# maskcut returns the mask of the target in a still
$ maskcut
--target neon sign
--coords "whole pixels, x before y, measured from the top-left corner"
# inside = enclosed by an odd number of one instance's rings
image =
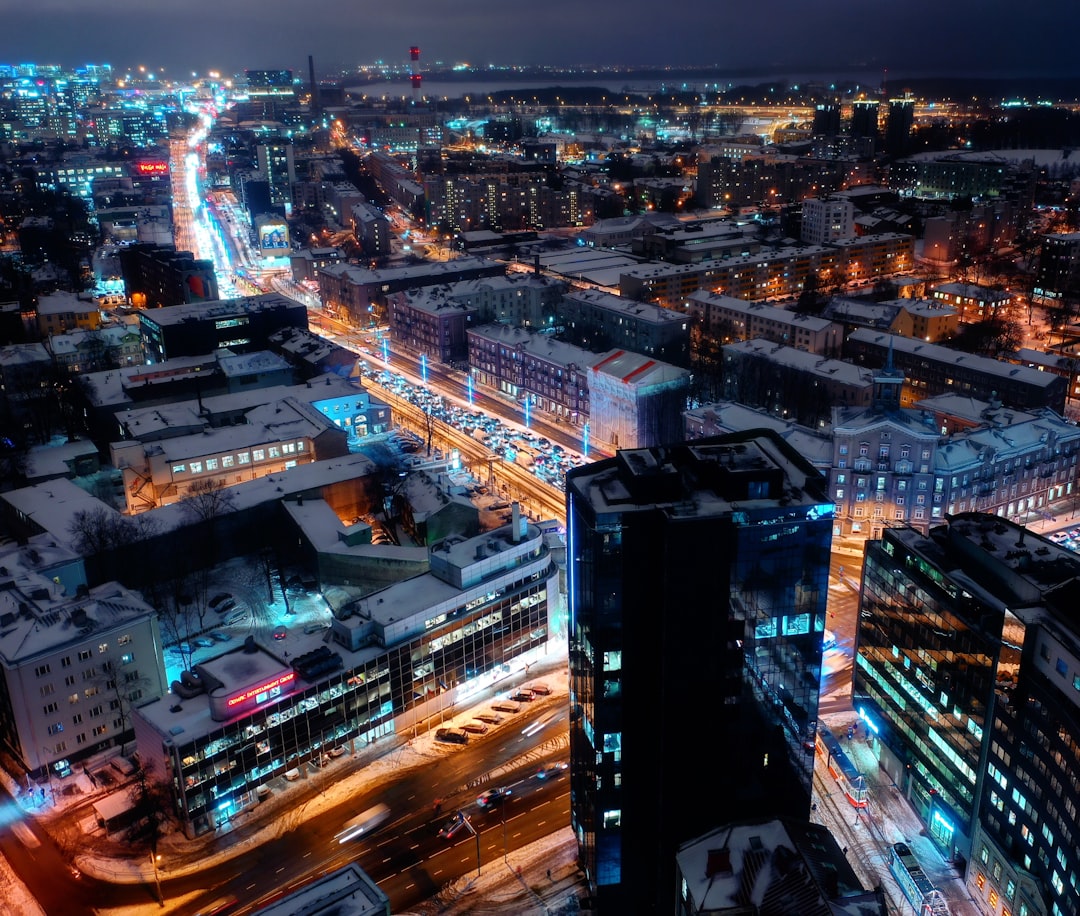
[[[227,706],[231,707],[247,701],[256,696],[262,693],[267,692],[291,682],[295,679],[295,672],[293,671],[280,675],[280,676],[257,687],[252,688],[244,692],[231,697],[227,701]]]
[[[159,174],[166,174],[169,170],[169,166],[168,162],[162,161],[157,161],[153,162],[140,162],[135,164],[135,168],[139,173],[144,175]]]

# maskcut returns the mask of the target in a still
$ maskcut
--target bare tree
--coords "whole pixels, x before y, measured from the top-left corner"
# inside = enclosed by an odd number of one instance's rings
[[[235,497],[231,490],[219,479],[207,478],[193,483],[185,495],[180,498],[180,504],[184,512],[197,521],[212,522],[218,517],[234,508]]]
[[[134,845],[145,846],[149,849],[151,856],[155,855],[168,816],[168,812],[173,806],[171,793],[167,784],[155,777],[151,768],[141,762],[136,770],[132,794],[133,798],[133,821],[126,833],[126,839]]]
[[[206,535],[199,540],[202,555],[200,565],[204,567],[214,566],[218,556],[218,519],[223,515],[234,510],[235,504],[235,495],[220,479],[207,478],[194,483],[180,500],[181,510],[193,521],[202,525]]]
[[[143,585],[145,580],[152,580],[152,570],[147,568],[148,564],[123,563],[125,551],[136,543],[147,541],[158,533],[158,524],[152,517],[143,515],[132,517],[122,515],[114,510],[104,507],[88,510],[79,510],[73,517],[68,529],[75,549],[85,557],[96,560],[103,578],[110,579],[116,578],[135,587]]]

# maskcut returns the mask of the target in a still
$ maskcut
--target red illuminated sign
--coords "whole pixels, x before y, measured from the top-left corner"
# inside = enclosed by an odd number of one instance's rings
[[[231,697],[227,701],[227,705],[231,707],[247,701],[256,696],[287,684],[295,679],[295,672],[288,672],[264,684]]]
[[[135,168],[140,174],[145,175],[166,174],[169,170],[169,165],[167,161],[157,161],[153,162],[140,162],[135,164]]]

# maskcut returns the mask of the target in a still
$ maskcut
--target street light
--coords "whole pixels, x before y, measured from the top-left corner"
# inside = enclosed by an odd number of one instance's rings
[[[463,812],[459,810],[457,814],[459,821],[464,824],[465,828],[474,835],[476,840],[477,854],[477,877],[479,878],[481,874],[481,855],[479,834],[472,826],[471,821],[465,816]]]
[[[161,856],[151,849],[150,854],[150,858],[153,870],[159,906],[164,907],[165,905],[160,880],[160,876],[158,866],[158,861]]]

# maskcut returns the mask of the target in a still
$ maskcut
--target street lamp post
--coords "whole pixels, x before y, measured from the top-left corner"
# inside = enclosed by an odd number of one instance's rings
[[[164,907],[165,905],[160,880],[160,876],[158,866],[158,859],[161,857],[151,848],[150,855],[150,859],[152,865],[159,906]]]
[[[481,874],[481,854],[479,833],[473,827],[469,819],[465,817],[464,813],[459,810],[457,814],[458,818],[463,823],[467,830],[473,834],[476,840],[477,854],[477,877],[479,878]]]

